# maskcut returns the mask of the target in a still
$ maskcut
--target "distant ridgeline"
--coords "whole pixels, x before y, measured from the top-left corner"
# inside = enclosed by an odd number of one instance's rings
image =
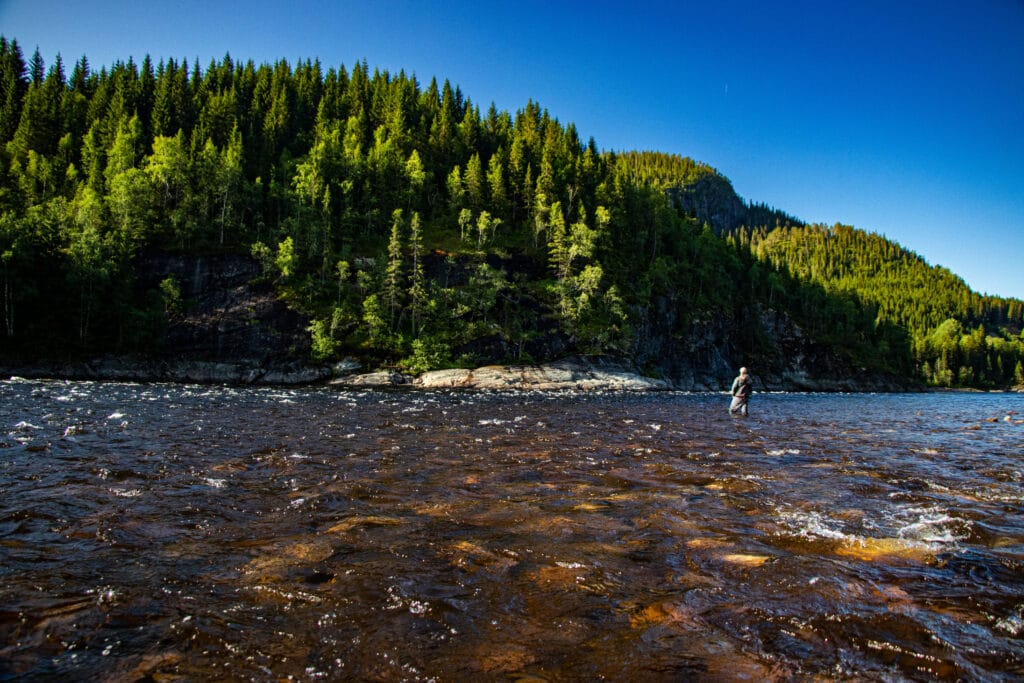
[[[751,364],[778,365],[765,330],[748,322],[783,317],[856,367],[944,386],[1003,387],[1024,383],[1021,301],[977,296],[958,278],[877,235],[846,227],[807,226],[777,210],[743,202],[717,170],[687,158],[651,152],[605,153],[532,101],[515,113],[481,108],[448,82],[422,85],[411,75],[370,70],[366,63],[326,69],[317,61],[255,65],[225,57],[204,68],[175,60],[118,63],[95,72],[84,57],[69,67],[59,59],[47,68],[38,52],[26,61],[16,40],[0,39],[0,353],[21,358],[74,358],[168,353],[165,331],[193,305],[181,277],[139,272],[159,254],[210,256],[241,254],[255,258],[262,282],[309,321],[309,357],[320,363],[349,356],[413,371],[505,361],[543,361],[568,354],[620,355],[655,373],[709,328],[729,331],[720,347]]]

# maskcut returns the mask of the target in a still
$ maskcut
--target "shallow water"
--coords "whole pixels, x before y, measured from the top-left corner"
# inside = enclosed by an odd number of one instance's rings
[[[727,396],[706,394],[495,394],[214,388],[197,386],[8,381],[0,384],[0,679],[39,680],[805,680],[1008,680],[1024,678],[1024,396],[1002,394],[854,395],[756,395],[749,420],[726,415]]]

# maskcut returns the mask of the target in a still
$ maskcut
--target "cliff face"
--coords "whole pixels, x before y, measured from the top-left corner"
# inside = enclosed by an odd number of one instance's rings
[[[721,175],[709,174],[701,177],[692,184],[668,189],[667,194],[684,212],[694,215],[702,223],[708,224],[716,234],[721,235],[747,222],[748,208],[737,194],[729,181]]]
[[[663,300],[639,324],[632,358],[566,358],[573,353],[572,342],[557,328],[538,328],[538,336],[531,344],[530,355],[545,365],[542,372],[518,366],[494,366],[467,379],[462,375],[418,382],[420,386],[514,387],[535,388],[668,388],[699,391],[726,390],[742,364],[749,366],[758,390],[834,391],[896,391],[911,388],[901,379],[868,373],[837,354],[832,348],[814,342],[786,315],[773,311],[749,311],[692,322],[684,334],[678,334],[677,309]],[[152,253],[141,256],[135,264],[139,291],[153,290],[170,277],[181,289],[182,310],[169,316],[162,346],[144,358],[107,357],[83,363],[4,367],[2,371],[10,374],[85,379],[184,381],[248,384],[288,384],[322,382],[331,378],[333,369],[310,362],[309,320],[280,301],[271,285],[259,281],[259,265],[243,255],[204,256]],[[349,374],[349,385],[409,383],[409,378],[390,371],[352,378],[363,365],[353,359],[334,367],[334,373]],[[477,351],[494,351],[493,363],[513,356],[510,345],[497,338]]]
[[[140,262],[139,287],[155,287],[164,278],[174,276],[188,305],[182,314],[171,319],[162,358],[179,369],[198,368],[248,381],[312,381],[326,378],[328,370],[309,364],[309,320],[289,309],[277,299],[271,285],[253,283],[260,273],[257,264],[245,256],[194,257],[159,255]],[[638,329],[633,358],[618,360],[618,370],[631,367],[664,380],[659,386],[690,390],[721,390],[727,388],[741,365],[749,365],[760,390],[889,391],[907,388],[899,379],[865,372],[826,346],[811,340],[787,315],[774,311],[744,311],[734,316],[720,316],[691,323],[683,336],[675,334],[677,310],[667,302],[660,302]],[[571,343],[557,328],[540,328],[529,352],[543,363],[558,362],[573,351]],[[510,347],[495,338],[490,347],[482,343],[478,352],[494,351],[493,363],[510,356]],[[510,369],[506,384],[515,385],[522,369]],[[390,373],[385,383],[396,381]]]
[[[163,280],[172,279],[181,293],[181,309],[169,315],[162,342],[143,357],[103,357],[84,362],[9,364],[1,370],[7,374],[93,380],[172,381],[243,384],[250,383],[302,383],[322,380],[330,375],[329,369],[310,365],[310,336],[306,329],[310,322],[280,301],[272,286],[258,281],[259,265],[247,256],[231,254],[208,256],[152,252],[140,255],[135,261],[136,287],[140,292],[157,290]]]
[[[905,391],[919,388],[902,378],[857,367],[834,349],[810,338],[788,315],[772,310],[747,310],[733,316],[720,316],[691,323],[685,336],[669,335],[672,325],[671,316],[667,312],[641,330],[635,359],[638,366],[666,379],[675,388],[686,390],[719,390],[728,388],[741,366],[748,366],[758,390],[781,391]]]
[[[249,257],[234,254],[207,256],[151,253],[141,256],[136,263],[137,285],[141,290],[156,289],[164,279],[172,278],[180,289],[183,302],[181,312],[170,314],[163,347],[156,355],[165,360],[186,359],[211,362],[242,362],[257,365],[276,365],[292,362],[303,362],[309,357],[310,341],[305,329],[310,322],[280,301],[271,284],[257,282],[260,271],[257,263]]]

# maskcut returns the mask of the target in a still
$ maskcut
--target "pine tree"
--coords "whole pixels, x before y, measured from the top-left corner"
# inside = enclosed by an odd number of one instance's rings
[[[556,201],[550,206],[549,215],[549,236],[548,240],[549,260],[559,282],[564,283],[569,274],[569,269],[571,257],[570,244],[561,203]]]
[[[447,177],[446,184],[448,196],[449,209],[453,212],[463,206],[465,195],[461,174],[461,170],[459,166],[455,165]]]
[[[28,91],[27,67],[17,41],[13,40],[9,43],[0,35],[0,143],[6,143],[13,138],[21,119],[21,111],[22,101]]]
[[[404,276],[404,270],[402,254],[403,247],[402,240],[403,218],[402,209],[395,209],[392,215],[392,221],[390,237],[388,245],[388,261],[385,274],[384,289],[384,299],[387,303],[389,313],[390,329],[397,329],[397,314],[401,306],[402,281]]]
[[[418,151],[414,149],[409,156],[405,165],[405,174],[407,181],[407,207],[411,208],[417,204],[422,193],[426,182],[426,174]]]
[[[466,199],[469,205],[473,210],[478,211],[486,206],[487,194],[487,187],[479,154],[475,153],[469,158],[463,180],[465,189]]]
[[[491,158],[488,163],[488,170],[486,176],[486,182],[490,192],[489,204],[496,215],[501,216],[508,216],[509,201],[506,188],[504,167],[502,160],[502,152],[500,148]]]
[[[412,333],[414,337],[419,333],[423,316],[427,306],[428,294],[426,278],[423,260],[423,242],[420,217],[418,213],[414,212],[411,217],[409,246],[412,260],[411,266],[409,296],[411,316]]]

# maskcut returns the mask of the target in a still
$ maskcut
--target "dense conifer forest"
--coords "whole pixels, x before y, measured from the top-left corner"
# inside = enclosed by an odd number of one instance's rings
[[[144,291],[137,286],[136,262],[144,253],[251,254],[284,300],[311,320],[312,360],[323,363],[348,355],[416,371],[500,361],[534,361],[560,352],[633,357],[651,328],[670,319],[668,335],[683,338],[702,322],[769,310],[782,311],[810,335],[864,366],[942,386],[1001,388],[1024,383],[1021,302],[974,294],[957,276],[876,235],[849,227],[806,225],[768,206],[743,204],[717,169],[684,157],[654,152],[609,152],[532,101],[514,113],[481,106],[450,83],[372,69],[365,62],[326,68],[315,60],[256,65],[226,57],[204,66],[172,59],[119,62],[95,71],[84,56],[69,66],[59,56],[47,66],[37,50],[27,61],[17,40],[0,39],[0,353],[25,357],[71,358],[106,353],[146,355],[159,348],[167,322],[189,305],[174,277]],[[756,359],[765,345],[755,332],[737,329],[736,342],[741,356]],[[723,227],[705,217],[725,203],[735,219]],[[701,190],[697,209],[684,197]]]
[[[938,386],[999,387],[1024,384],[1022,318],[1022,301],[982,295],[970,290],[963,280],[944,268],[931,266],[914,253],[878,235],[837,224],[831,227],[816,225],[778,225],[774,228],[740,229],[732,237],[740,249],[751,251],[758,259],[800,279],[821,284],[828,293],[854,298],[873,311],[878,321],[908,331],[917,370],[928,383]]]

